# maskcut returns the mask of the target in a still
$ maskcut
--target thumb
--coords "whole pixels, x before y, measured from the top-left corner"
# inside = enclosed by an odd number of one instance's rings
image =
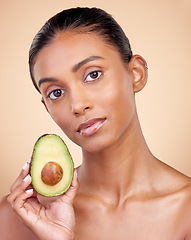
[[[69,204],[73,204],[75,197],[80,186],[77,176],[77,169],[74,170],[73,179],[70,187],[66,192],[61,198],[63,199],[61,200],[66,200],[67,197],[67,200],[71,203]]]

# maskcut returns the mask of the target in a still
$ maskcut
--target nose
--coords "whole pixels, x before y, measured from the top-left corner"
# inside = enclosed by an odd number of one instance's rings
[[[76,89],[71,94],[71,105],[72,113],[76,116],[84,115],[85,113],[93,107],[93,105],[89,97],[88,90],[83,89],[83,87],[79,87]]]

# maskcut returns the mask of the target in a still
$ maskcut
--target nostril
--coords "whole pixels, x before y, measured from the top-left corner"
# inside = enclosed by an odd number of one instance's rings
[[[89,107],[85,107],[82,111],[78,110],[80,111],[75,111],[74,114],[77,115],[83,114],[89,109],[91,108]]]

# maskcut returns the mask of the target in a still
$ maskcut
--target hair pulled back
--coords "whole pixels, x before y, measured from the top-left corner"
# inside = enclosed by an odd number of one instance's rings
[[[31,77],[35,88],[39,91],[38,87],[33,76],[33,68],[35,61],[35,57],[40,50],[47,45],[50,44],[59,33],[71,30],[74,30],[80,33],[89,33],[93,32],[96,33],[104,40],[109,44],[115,47],[119,52],[121,56],[123,61],[128,63],[132,57],[132,53],[129,41],[124,32],[118,23],[114,19],[110,14],[101,9],[97,8],[77,7],[65,10],[57,14],[48,20],[35,36],[31,45],[29,52],[29,68]]]

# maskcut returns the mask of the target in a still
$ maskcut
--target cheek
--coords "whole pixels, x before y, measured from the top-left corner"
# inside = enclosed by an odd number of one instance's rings
[[[119,75],[117,81],[107,84],[107,87],[103,88],[98,94],[97,98],[99,102],[100,106],[105,106],[109,113],[115,114],[119,114],[119,113],[123,114],[129,112],[134,108],[135,104],[134,98],[134,94],[132,86],[127,78],[120,78],[120,76]]]
[[[51,108],[49,112],[52,118],[55,122],[65,134],[68,138],[74,142],[76,142],[75,137],[75,132],[76,126],[70,112],[65,109],[67,108],[60,108],[54,107],[52,110]]]
[[[71,124],[71,119],[69,119],[69,115],[67,111],[63,108],[59,106],[51,106],[51,107],[49,106],[48,110],[50,115],[52,118],[60,128],[64,129],[63,130],[68,128]]]
[[[134,93],[131,85],[126,82],[119,82],[122,84],[116,86],[110,93],[106,94],[106,100],[108,101],[107,106],[108,114],[110,119],[109,119],[112,124],[113,134],[112,132],[111,140],[112,142],[112,135],[114,138],[113,140],[117,139],[128,129],[131,124],[134,115],[136,110]]]

